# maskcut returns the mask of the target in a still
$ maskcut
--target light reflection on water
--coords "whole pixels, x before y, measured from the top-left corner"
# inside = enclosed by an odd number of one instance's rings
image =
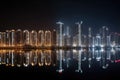
[[[83,68],[84,68],[85,65],[88,68],[92,68],[96,65],[99,65],[99,67],[105,69],[109,67],[110,63],[115,63],[120,62],[120,59],[119,48],[110,48],[112,49],[106,48],[97,49],[95,48],[83,48],[80,50],[74,49],[64,50],[60,49],[56,50],[24,50],[0,50],[0,65],[13,66],[21,67],[22,66],[26,67],[31,66],[53,66],[57,67],[57,72],[61,72],[67,70],[67,69],[71,69],[76,72],[84,72]]]

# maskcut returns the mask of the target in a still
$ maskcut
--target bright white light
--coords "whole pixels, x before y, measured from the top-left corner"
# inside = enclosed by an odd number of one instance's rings
[[[104,47],[105,46],[101,44],[100,47]]]
[[[101,48],[101,52],[104,52],[104,50],[105,49]]]
[[[77,50],[73,49],[73,53],[77,53]]]
[[[73,43],[73,47],[76,47],[78,45],[75,43]]]

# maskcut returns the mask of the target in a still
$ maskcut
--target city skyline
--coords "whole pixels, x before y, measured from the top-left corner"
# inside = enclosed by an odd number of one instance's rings
[[[33,79],[33,80],[37,79],[45,80],[49,79],[62,80],[105,80],[114,80],[120,78],[119,74],[120,72],[119,66],[120,67],[120,27],[120,5],[119,1],[113,0],[41,0],[39,1],[1,1],[0,4],[0,74],[3,79],[7,78],[12,79]]]
[[[16,46],[21,45],[23,47],[25,45],[29,45],[35,47],[39,47],[37,46],[43,47],[47,46],[58,47],[89,47],[93,47],[97,46],[102,47],[119,47],[120,34],[116,32],[111,32],[111,31],[107,26],[103,26],[95,31],[97,29],[94,29],[90,27],[89,28],[84,30],[84,26],[82,20],[81,23],[77,23],[75,27],[77,29],[71,30],[73,29],[68,26],[64,26],[64,23],[60,22],[55,23],[58,25],[56,29],[52,28],[54,29],[48,30],[50,29],[45,30],[39,29],[41,30],[26,30],[28,29],[23,30],[19,29],[5,30],[4,32],[0,32],[0,39],[1,47],[13,47],[12,45]]]

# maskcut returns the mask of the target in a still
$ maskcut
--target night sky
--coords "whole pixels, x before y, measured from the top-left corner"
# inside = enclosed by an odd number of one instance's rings
[[[74,26],[76,24],[74,23],[82,20],[84,22],[83,25],[86,29],[88,27],[97,28],[103,26],[107,26],[114,32],[120,32],[119,30],[120,22],[120,7],[119,2],[118,2],[114,0],[113,1],[111,0],[48,0],[50,1],[42,0],[38,1],[28,1],[23,2],[15,1],[1,1],[0,4],[0,23],[1,27],[0,31],[3,31],[7,29],[10,29],[15,28],[13,29],[18,29],[18,28],[31,30],[32,29],[36,29],[36,30],[45,28],[48,29],[56,28],[56,23],[57,21],[61,21],[66,24],[64,25],[66,26],[70,26],[72,29]]]

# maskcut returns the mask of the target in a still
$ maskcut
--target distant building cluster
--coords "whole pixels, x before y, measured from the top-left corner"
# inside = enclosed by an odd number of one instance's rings
[[[11,30],[7,30],[4,32],[0,32],[0,47],[5,47],[3,48],[8,47],[6,48],[15,47],[22,47],[27,45],[28,47],[28,45],[34,47],[52,47],[50,46],[59,47],[119,47],[120,38],[120,34],[116,33],[113,33],[109,32],[109,28],[105,26],[101,27],[103,28],[98,29],[97,33],[94,33],[94,32],[90,26],[87,31],[88,33],[89,34],[85,35],[81,32],[84,31],[81,29],[82,21],[80,23],[76,23],[77,26],[78,24],[77,32],[76,30],[77,34],[71,35],[70,31],[70,27],[66,27],[66,31],[63,32],[64,27],[62,26],[65,25],[61,22],[57,22],[58,26],[59,24],[58,30],[55,30],[55,29],[51,31],[49,30],[30,30],[32,31],[26,30],[20,30],[22,29],[14,30],[15,29]]]
[[[0,32],[0,47],[3,48],[1,47],[5,48],[18,47],[18,48],[21,47],[25,46],[40,47],[48,47],[53,45],[55,41],[52,40],[54,40],[53,37],[55,35],[56,31],[54,29],[53,31],[47,30],[46,31],[42,30],[37,30],[39,31],[34,30],[28,31],[30,30],[22,30],[20,29],[16,30],[12,29],[14,30],[7,30],[4,32]]]
[[[79,25],[78,26],[77,31],[76,30],[77,34],[74,34],[74,36],[72,35],[71,37],[70,33],[69,28],[68,26],[65,33],[63,33],[64,26],[63,28],[63,25],[65,25],[61,22],[56,23],[59,24],[59,34],[57,34],[57,44],[55,45],[60,46],[62,46],[60,45],[65,46],[80,47],[119,47],[120,41],[120,34],[115,32],[115,33],[109,31],[109,28],[107,26],[103,26],[99,29],[97,29],[97,33],[94,32],[90,26],[87,31],[87,28],[86,31],[87,32],[89,33],[87,35],[83,34],[81,27],[82,27],[82,21],[75,24]]]

